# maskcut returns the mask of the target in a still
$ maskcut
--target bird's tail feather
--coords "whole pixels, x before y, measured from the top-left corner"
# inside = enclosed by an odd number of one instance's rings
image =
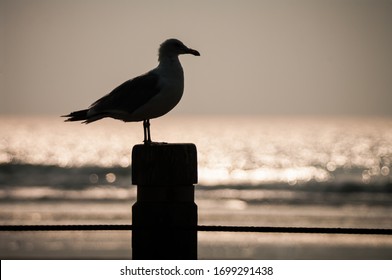
[[[69,118],[64,121],[88,121],[87,115],[88,109],[83,110],[77,111],[70,113],[71,114],[60,116],[63,117]]]

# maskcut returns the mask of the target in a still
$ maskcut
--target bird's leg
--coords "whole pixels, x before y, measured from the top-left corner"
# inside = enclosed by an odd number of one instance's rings
[[[143,120],[143,125],[144,137],[144,141],[142,141],[146,144],[149,144],[148,137],[148,120]]]
[[[150,144],[152,142],[151,139],[150,125],[150,121],[151,120],[147,119],[147,140]]]
[[[147,141],[147,125],[146,120],[143,120],[143,125],[144,139],[143,141],[146,145]]]
[[[142,141],[146,144],[151,144],[151,140],[150,125],[149,119],[143,121],[144,135],[144,141]]]

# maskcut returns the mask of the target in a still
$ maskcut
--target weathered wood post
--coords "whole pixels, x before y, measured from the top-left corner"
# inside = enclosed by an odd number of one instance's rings
[[[194,201],[194,186],[197,182],[197,153],[195,144],[154,144],[150,145],[135,145],[132,152],[132,183],[137,186],[137,200],[132,209],[132,222],[133,226],[132,237],[132,259],[197,259],[197,206]]]

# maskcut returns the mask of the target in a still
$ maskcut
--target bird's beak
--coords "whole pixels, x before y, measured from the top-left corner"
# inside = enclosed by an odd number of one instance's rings
[[[187,51],[188,54],[191,54],[196,56],[200,56],[200,53],[196,50],[188,48]]]

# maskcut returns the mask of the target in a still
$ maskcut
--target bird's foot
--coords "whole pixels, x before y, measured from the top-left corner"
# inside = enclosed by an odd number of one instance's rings
[[[159,142],[147,141],[143,141],[144,143],[144,145],[166,145],[169,143],[165,142]]]

